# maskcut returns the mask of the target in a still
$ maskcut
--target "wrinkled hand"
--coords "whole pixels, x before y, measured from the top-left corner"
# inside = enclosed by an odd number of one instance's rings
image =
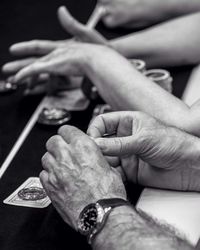
[[[114,112],[98,116],[94,121],[93,121],[88,129],[88,133],[95,141],[100,148],[112,167],[121,166],[128,179],[143,185],[160,188],[180,190],[200,191],[200,162],[199,164],[200,152],[199,139],[174,128],[166,126],[154,118],[139,112]],[[103,137],[104,134],[112,134],[115,133],[114,138]],[[138,157],[143,160],[138,161]]]
[[[75,229],[77,229],[77,220],[80,213],[83,208],[90,203],[96,202],[97,200],[105,198],[112,198],[117,197],[126,199],[126,193],[120,176],[117,171],[109,166],[96,144],[89,137],[79,130],[71,126],[64,126],[58,130],[58,135],[57,135],[49,139],[46,146],[48,152],[42,157],[42,164],[44,168],[40,175],[41,181],[45,189],[53,204],[64,220]]]
[[[120,26],[124,27],[135,28],[139,28],[144,27],[156,22],[160,19],[162,19],[162,17],[163,1],[155,0],[99,0],[98,2],[103,5],[106,9],[107,14],[103,19],[104,23],[109,27],[112,28]]]
[[[74,39],[66,39],[68,40],[58,41],[36,40],[25,42],[18,43],[11,46],[10,49],[11,54],[18,56],[25,56],[23,57],[31,56],[31,57],[24,59],[19,60],[5,64],[2,69],[6,73],[13,74],[17,72],[23,68],[35,62],[38,58],[38,57],[46,55],[56,49],[64,46],[68,46],[69,44],[74,42]],[[107,44],[106,39],[98,32],[94,29],[88,28],[86,24],[85,26],[72,17],[67,8],[63,6],[58,9],[58,18],[64,30],[78,40],[78,41],[83,42],[102,44]]]

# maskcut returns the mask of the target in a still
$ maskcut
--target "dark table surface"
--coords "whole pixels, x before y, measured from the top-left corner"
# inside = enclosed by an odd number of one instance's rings
[[[64,249],[83,249],[90,249],[84,238],[80,236],[65,224],[52,206],[42,209],[36,209],[12,206],[3,204],[3,200],[9,195],[22,183],[29,177],[38,175],[42,169],[40,160],[45,151],[45,144],[49,137],[56,133],[57,128],[47,127],[36,124],[6,172],[0,182],[0,250],[37,249],[37,250]],[[13,59],[8,51],[8,47],[12,44],[16,42],[35,39],[50,39],[52,40],[65,39],[69,37],[60,27],[56,16],[56,10],[59,5],[66,5],[74,16],[85,24],[95,5],[95,1],[89,0],[59,0],[55,1],[43,0],[20,0],[16,1],[10,0],[1,0],[0,5],[0,67],[4,63]],[[22,90],[9,94],[0,96],[0,165],[2,164],[24,127],[43,96],[37,96],[26,98],[22,96]],[[180,98],[190,73],[192,67],[188,67],[174,68],[170,70],[174,78],[174,94]],[[84,131],[86,130],[92,114],[93,104],[86,111],[80,112],[73,112],[70,124],[76,126]],[[108,38],[116,37],[127,33],[127,31],[122,29],[108,30],[100,23],[97,28]],[[127,186],[130,198],[134,202],[135,202],[142,188],[131,185]]]

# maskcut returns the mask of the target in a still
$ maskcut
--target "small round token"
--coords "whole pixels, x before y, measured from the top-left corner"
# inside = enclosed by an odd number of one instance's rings
[[[34,201],[43,199],[47,196],[45,190],[43,188],[37,187],[31,187],[29,188],[25,188],[21,189],[18,193],[19,198],[23,199],[21,200]]]
[[[38,123],[46,125],[61,125],[65,123],[71,119],[71,115],[70,112],[65,109],[59,108],[44,108],[39,116],[38,121]]]
[[[6,93],[14,91],[17,89],[17,85],[6,81],[7,80],[0,80],[0,93]]]
[[[172,85],[173,79],[168,71],[163,69],[152,69],[144,72],[144,75],[156,83],[160,86],[167,91],[171,93],[172,91]]]
[[[129,60],[136,70],[137,69],[139,72],[143,73],[146,69],[146,64],[143,60],[137,59],[129,59]]]

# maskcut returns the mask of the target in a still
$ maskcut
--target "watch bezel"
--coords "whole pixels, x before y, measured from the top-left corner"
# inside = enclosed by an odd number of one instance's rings
[[[78,231],[83,235],[87,236],[93,232],[98,231],[100,229],[105,218],[105,215],[111,208],[104,209],[99,203],[93,203],[88,205],[81,211],[78,222]],[[95,208],[97,212],[96,225],[89,230],[87,230],[87,231],[83,229],[83,222],[82,220],[84,216],[91,208]]]

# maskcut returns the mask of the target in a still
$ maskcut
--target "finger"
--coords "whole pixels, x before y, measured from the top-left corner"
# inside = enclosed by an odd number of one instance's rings
[[[132,182],[137,184],[138,182],[137,178],[138,174],[138,165],[139,165],[138,161],[139,161],[137,156],[133,154],[131,155],[133,156],[123,157],[122,162],[123,162],[122,167],[125,175],[127,179],[128,180]]]
[[[84,34],[85,34],[86,29],[84,25],[79,22],[74,18],[72,16],[69,12],[65,6],[61,6],[58,10],[58,18],[60,22],[60,23],[64,29],[65,30],[73,36],[78,37],[83,35]]]
[[[54,157],[55,157],[56,160],[60,162],[65,160],[69,154],[69,148],[67,144],[60,135],[56,135],[52,137],[47,141],[46,146],[47,151]]]
[[[70,143],[68,144],[75,142],[79,139],[80,140],[88,140],[89,137],[84,133],[80,130],[73,126],[65,125],[66,126],[62,126],[58,131],[58,134],[66,141],[64,142]]]
[[[29,59],[24,59],[11,62],[7,63],[4,66],[3,64],[2,71],[5,73],[9,73],[9,74],[18,72],[18,71],[27,66],[35,62],[37,58],[27,58]]]
[[[48,172],[44,170],[40,173],[39,177],[42,185],[46,192],[48,193]]]
[[[120,166],[118,166],[115,168],[117,171],[121,176],[123,182],[126,182],[127,180],[127,178],[125,173],[122,167]]]
[[[51,52],[53,50],[57,47],[57,46],[56,42],[52,41],[42,40],[33,40],[31,41],[23,42],[12,45],[9,50],[10,50],[10,53],[17,56],[38,55],[44,55]]]
[[[120,119],[120,113],[122,112],[111,112],[113,113],[109,113],[97,116],[91,123],[87,131],[87,134],[92,137],[95,138],[101,137],[105,134],[113,134],[117,129],[119,125]]]
[[[14,82],[17,83],[22,82],[25,78],[35,76],[33,75],[38,75],[42,73],[50,73],[51,69],[51,66],[52,62],[48,61],[46,62],[44,61],[46,58],[42,60],[39,60],[35,62],[34,63],[29,65],[22,69],[16,74],[14,78]]]
[[[111,166],[115,168],[121,165],[121,162],[119,157],[107,156],[105,156],[105,158],[109,164]]]
[[[134,139],[134,136],[126,136],[128,137],[124,137],[106,138],[96,138],[95,141],[101,150],[103,154],[110,156],[122,156],[136,154],[139,152],[140,146],[137,139]]]
[[[55,167],[58,167],[56,159],[53,156],[53,155],[48,152],[46,152],[42,158],[41,160],[43,168],[49,173],[50,172],[52,172]]]

